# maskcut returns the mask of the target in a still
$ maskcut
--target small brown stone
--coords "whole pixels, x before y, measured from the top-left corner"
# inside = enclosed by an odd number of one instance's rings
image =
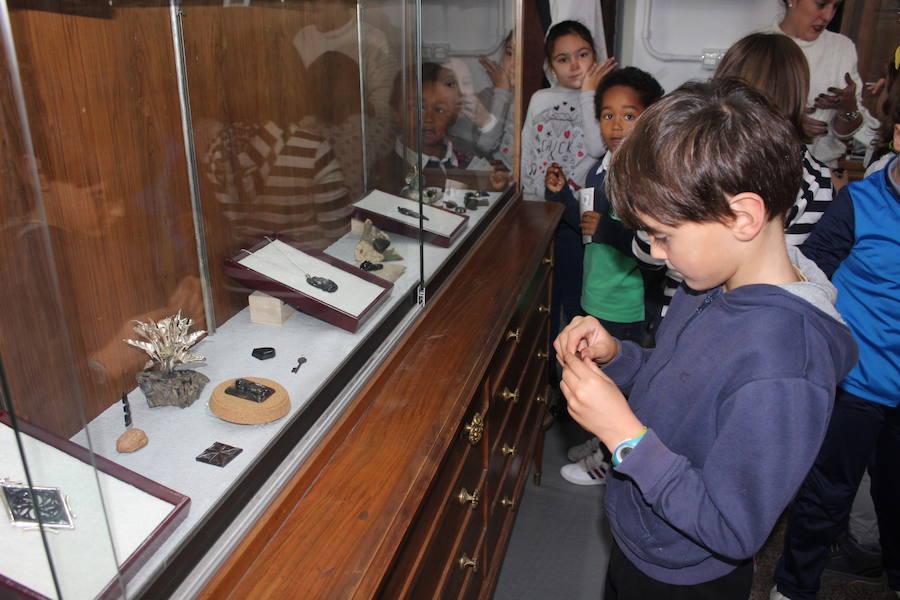
[[[148,441],[147,435],[143,430],[136,428],[132,428],[123,433],[117,440],[116,445],[116,450],[121,453],[131,453],[147,445]]]

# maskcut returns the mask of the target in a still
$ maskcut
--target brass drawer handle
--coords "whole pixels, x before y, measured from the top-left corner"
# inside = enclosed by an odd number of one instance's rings
[[[549,356],[548,352],[544,351],[538,351],[536,355],[536,358],[540,360],[548,359],[550,357]]]
[[[513,404],[518,401],[519,396],[519,392],[518,388],[511,392],[505,386],[500,393],[500,397],[504,400],[511,400]]]
[[[479,492],[477,489],[470,493],[463,487],[460,490],[457,496],[458,501],[462,504],[470,503],[470,508],[474,510],[478,506],[479,502]]]
[[[552,259],[548,257],[544,257],[542,260],[542,264],[553,266],[553,262]]]
[[[540,404],[545,402],[546,404],[547,400],[543,394],[535,396],[535,402]]]
[[[521,338],[521,330],[518,328],[513,331],[507,332],[506,338],[507,340],[514,339],[517,344]]]
[[[537,309],[538,313],[541,313],[546,314],[550,312],[550,308],[547,306],[542,304],[540,305],[539,305]]]
[[[515,501],[510,499],[506,497],[505,497],[501,499],[500,504],[505,507],[511,508],[515,505]]]
[[[468,557],[464,552],[458,561],[459,568],[463,570],[467,568],[471,568],[473,572],[477,572],[478,566],[478,562],[477,558],[472,558]]]
[[[516,446],[510,446],[507,444],[505,442],[501,448],[501,453],[505,456],[515,456],[517,451]]]
[[[468,440],[471,445],[476,445],[482,438],[484,428],[482,415],[479,413],[475,413],[470,424],[465,425],[464,429],[468,434]]]

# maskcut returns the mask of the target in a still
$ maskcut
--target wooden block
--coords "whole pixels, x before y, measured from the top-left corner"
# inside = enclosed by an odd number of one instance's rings
[[[251,322],[261,324],[280,325],[296,312],[295,309],[279,299],[259,291],[254,291],[249,297],[249,301]]]

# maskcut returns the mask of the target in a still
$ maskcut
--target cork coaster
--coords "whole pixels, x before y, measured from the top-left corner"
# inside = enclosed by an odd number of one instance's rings
[[[229,379],[221,383],[213,390],[209,404],[210,408],[215,415],[224,420],[239,424],[260,424],[274,421],[286,415],[290,409],[290,403],[287,391],[283,386],[271,380],[257,377],[244,377],[244,378],[267,386],[274,389],[275,393],[261,403],[243,399],[225,393],[225,389],[232,385],[236,379]]]

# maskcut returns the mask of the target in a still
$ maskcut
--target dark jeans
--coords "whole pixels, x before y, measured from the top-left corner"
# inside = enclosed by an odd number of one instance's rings
[[[814,600],[825,565],[829,546],[845,528],[854,497],[864,471],[868,466],[872,483],[871,492],[879,527],[883,559],[890,587],[900,591],[900,447],[900,408],[893,408],[865,400],[838,388],[833,412],[823,445],[815,462],[794,501],[788,520],[783,554],[776,570],[775,581],[780,592],[792,600]]]
[[[643,321],[624,323],[613,322],[598,318],[598,320],[610,335],[622,341],[633,341],[639,344],[643,343],[645,332],[645,322]]]
[[[581,236],[564,223],[560,223],[557,229],[554,244],[554,265],[551,297],[550,328],[551,355],[549,364],[555,364],[555,351],[552,344],[561,330],[573,317],[583,315],[580,304],[583,271],[583,247]]]
[[[651,578],[634,566],[622,552],[614,540],[613,542],[605,587],[604,600],[748,600],[751,591],[753,576],[753,565],[750,559],[727,575],[711,581],[694,585],[676,585],[664,583]]]

